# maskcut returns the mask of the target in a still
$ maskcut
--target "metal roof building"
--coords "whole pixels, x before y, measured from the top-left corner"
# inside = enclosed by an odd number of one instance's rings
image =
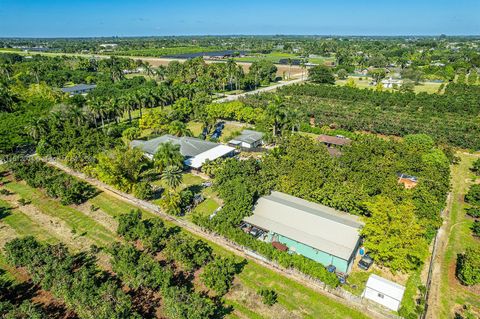
[[[185,158],[185,165],[197,169],[201,167],[205,162],[207,160],[214,160],[220,157],[227,156],[233,153],[234,148],[228,146],[191,137],[178,137],[168,134],[147,141],[135,140],[130,143],[131,147],[137,147],[141,149],[145,152],[146,156],[152,159],[154,155],[162,144],[169,142],[175,145],[180,145],[180,152]]]
[[[61,90],[63,93],[67,93],[71,95],[84,94],[89,92],[96,88],[96,85],[94,84],[90,85],[86,84],[79,84],[77,85],[73,85],[75,86],[61,88]]]
[[[239,146],[247,148],[254,148],[259,146],[262,144],[263,134],[262,132],[259,132],[251,130],[243,130],[241,134],[228,142],[231,145]]]
[[[349,271],[357,252],[360,242],[359,231],[364,224],[355,216],[318,204],[279,192],[272,192],[272,194],[259,199],[254,209],[253,215],[246,217],[244,221],[269,232],[269,240],[273,242],[279,242],[289,247],[289,251],[298,253],[326,265],[334,265],[338,271],[345,272]]]

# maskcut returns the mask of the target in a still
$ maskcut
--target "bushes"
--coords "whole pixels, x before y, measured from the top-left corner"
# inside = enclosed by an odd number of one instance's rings
[[[274,290],[268,289],[262,289],[258,291],[258,293],[262,298],[262,302],[266,305],[270,306],[274,305],[277,301],[278,296],[276,292]]]
[[[49,197],[59,198],[63,205],[76,204],[81,204],[96,194],[96,189],[90,185],[60,171],[38,160],[25,160],[27,161],[15,162],[10,163],[9,167],[13,172],[16,178],[25,180],[28,185],[37,188],[44,188]]]
[[[480,247],[476,246],[467,248],[465,253],[457,255],[457,261],[456,274],[461,283],[468,286],[473,285],[480,283]]]
[[[181,233],[179,233],[169,240],[165,248],[164,253],[169,260],[179,262],[188,270],[193,270],[205,264],[212,259],[212,248],[202,240],[192,238],[191,236]]]
[[[477,175],[480,175],[480,159],[477,159],[473,164],[471,170],[473,172]]]
[[[203,281],[207,287],[213,289],[217,294],[222,295],[228,292],[233,282],[234,276],[236,272],[236,264],[233,258],[229,258],[215,257],[213,261],[212,261],[206,265],[202,274],[201,277]]]
[[[5,247],[7,262],[16,267],[25,267],[33,282],[43,289],[51,291],[54,296],[63,300],[67,307],[75,311],[79,318],[119,318],[138,318],[137,314],[133,311],[130,297],[122,291],[120,286],[106,274],[99,271],[96,267],[94,257],[88,253],[84,253],[77,255],[70,254],[63,244],[51,245],[41,244],[32,237],[26,237],[22,239],[15,239],[7,243]]]
[[[473,205],[480,206],[480,184],[476,184],[471,186],[468,192],[465,196],[465,201]]]
[[[479,218],[480,216],[480,206],[472,206],[474,207],[467,208],[466,211],[468,215],[474,218]]]

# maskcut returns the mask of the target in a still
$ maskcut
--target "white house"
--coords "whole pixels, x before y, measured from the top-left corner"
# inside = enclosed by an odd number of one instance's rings
[[[393,79],[391,76],[390,78],[382,80],[383,87],[388,89],[401,86],[403,82],[402,80],[398,79]]]
[[[263,133],[251,130],[243,130],[241,134],[228,142],[229,144],[230,145],[235,146],[239,146],[245,148],[255,148],[261,146],[263,142]]]
[[[405,287],[381,277],[374,274],[371,274],[367,282],[365,289],[362,296],[367,299],[369,299],[386,307],[394,311],[398,311],[405,291]]]

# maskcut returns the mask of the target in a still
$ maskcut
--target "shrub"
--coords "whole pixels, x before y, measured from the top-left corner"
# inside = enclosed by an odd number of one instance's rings
[[[229,258],[215,257],[213,261],[209,263],[205,266],[204,271],[201,276],[203,281],[207,287],[213,289],[217,294],[222,295],[228,292],[232,284],[236,270],[236,264],[233,258]]]
[[[480,217],[480,206],[475,206],[473,207],[467,208],[466,211],[469,216],[476,218]]]
[[[475,220],[471,228],[472,231],[474,236],[480,236],[480,222],[479,220]]]
[[[153,188],[151,184],[147,182],[139,182],[133,186],[133,195],[138,198],[143,200],[147,200],[152,198],[154,194],[154,192]]]
[[[480,205],[480,184],[476,184],[471,186],[469,191],[468,192],[465,197],[465,201],[473,205]]]
[[[477,159],[473,164],[471,169],[476,175],[480,175],[480,159]]]
[[[266,305],[270,306],[274,305],[277,301],[278,296],[276,292],[274,290],[268,289],[262,289],[258,291],[258,293],[262,298],[262,302]]]
[[[480,247],[471,247],[467,248],[465,253],[457,255],[457,261],[456,274],[461,283],[468,286],[473,285],[480,283]]]

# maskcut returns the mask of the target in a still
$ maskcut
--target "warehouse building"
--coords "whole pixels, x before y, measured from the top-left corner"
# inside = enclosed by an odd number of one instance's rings
[[[259,230],[262,235],[260,239],[271,243],[275,248],[282,247],[290,253],[296,253],[321,263],[326,266],[332,265],[336,267],[337,272],[348,273],[353,265],[361,240],[359,231],[363,227],[363,223],[359,221],[358,217],[318,204],[279,192],[272,192],[272,194],[259,199],[251,216],[245,218],[243,228]]]

